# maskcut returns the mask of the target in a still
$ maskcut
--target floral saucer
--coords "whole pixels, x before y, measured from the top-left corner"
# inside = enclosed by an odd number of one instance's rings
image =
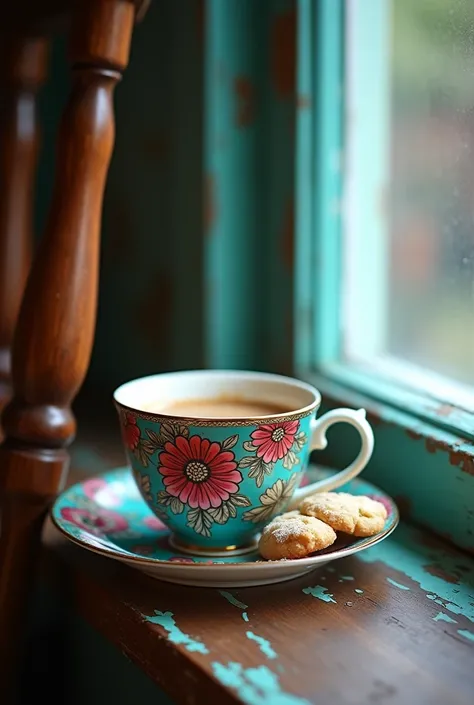
[[[52,519],[57,528],[70,540],[93,552],[121,561],[153,577],[169,582],[202,587],[241,587],[280,582],[298,577],[325,563],[363,550],[386,538],[397,526],[399,519],[397,507],[391,498],[373,485],[360,479],[356,479],[339,489],[346,492],[369,495],[386,505],[388,516],[383,532],[368,538],[356,538],[341,534],[332,546],[309,557],[295,560],[264,561],[257,552],[209,560],[198,556],[193,557],[175,550],[169,543],[169,530],[150,510],[140,496],[129,468],[120,468],[81,482],[69,488],[56,499],[51,511]],[[308,473],[313,481],[327,474],[325,470],[312,468]]]

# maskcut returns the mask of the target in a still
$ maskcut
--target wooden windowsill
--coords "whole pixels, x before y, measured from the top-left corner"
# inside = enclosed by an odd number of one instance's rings
[[[68,542],[49,524],[45,527],[44,554],[47,575],[69,596],[75,610],[130,658],[179,704],[206,703],[264,705],[289,705],[363,703],[471,705],[474,691],[474,563],[471,557],[428,533],[403,524],[389,539],[364,553],[331,564],[303,578],[277,585],[225,591],[181,587],[162,583],[107,559],[86,552]],[[123,462],[116,429],[109,444],[95,426],[88,439],[76,445],[73,479]],[[168,613],[167,629],[151,621],[158,613]]]
[[[404,526],[384,542],[379,561],[367,562],[353,556],[303,578],[278,585],[226,591],[180,587],[159,582],[106,559],[92,555],[68,543],[50,526],[46,530],[45,555],[51,574],[69,594],[75,609],[95,628],[101,632],[171,696],[176,703],[273,703],[269,696],[281,692],[296,698],[280,701],[293,705],[322,702],[328,705],[339,703],[376,703],[390,696],[389,703],[471,704],[474,687],[472,663],[474,652],[474,567],[470,559],[439,541]],[[166,613],[177,628],[171,631],[149,621],[157,612]]]

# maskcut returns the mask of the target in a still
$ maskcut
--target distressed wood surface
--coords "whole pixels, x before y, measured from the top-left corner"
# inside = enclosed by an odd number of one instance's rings
[[[391,538],[360,555],[336,562],[303,578],[278,585],[235,590],[199,589],[168,585],[68,544],[49,524],[45,536],[45,557],[50,576],[54,570],[64,591],[66,585],[79,612],[174,698],[176,702],[189,704],[203,702],[294,705],[364,703],[471,704],[474,691],[474,563],[470,557],[426,533],[402,524]],[[119,444],[109,446],[95,428],[88,443],[77,444],[73,458],[76,478],[121,462],[122,456]]]

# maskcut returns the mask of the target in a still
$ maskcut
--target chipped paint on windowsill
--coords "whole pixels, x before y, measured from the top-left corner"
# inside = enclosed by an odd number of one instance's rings
[[[474,624],[474,562],[466,559],[465,564],[461,564],[458,556],[453,556],[451,552],[433,548],[428,542],[420,541],[420,532],[408,526],[402,524],[397,530],[396,540],[388,540],[356,555],[358,560],[367,563],[379,562],[396,571],[407,579],[402,582],[387,576],[387,581],[405,591],[411,590],[410,582],[424,591],[427,599],[454,614],[462,616]],[[439,566],[440,572],[434,575],[432,565]],[[459,576],[455,583],[451,576]],[[448,580],[441,575],[450,575]]]
[[[405,629],[415,611],[422,622],[420,629],[447,635],[471,649],[474,644],[474,560],[448,547],[428,534],[402,523],[395,533],[386,540],[338,564],[323,565],[316,576],[288,582],[284,590],[285,602],[295,597],[295,610],[299,610],[299,601],[304,600],[304,613],[316,615],[323,611],[336,616],[342,610],[361,611],[362,615],[377,605],[377,612],[382,611],[383,622]],[[278,645],[273,619],[262,618],[262,590],[229,590],[209,591],[210,604],[220,603],[219,607],[238,625],[240,613],[242,617],[241,627],[234,631],[231,649],[223,658],[219,641],[210,642],[207,619],[202,622],[193,618],[193,637],[185,633],[185,626],[189,621],[189,611],[184,608],[180,619],[180,608],[175,608],[174,613],[155,610],[154,616],[143,616],[147,622],[162,627],[160,637],[191,653],[189,659],[197,659],[204,668],[209,669],[222,686],[236,692],[241,702],[247,705],[270,705],[276,702],[286,705],[306,705],[307,701],[288,689],[285,676],[291,669],[291,655],[280,644],[278,654],[273,645]],[[243,621],[248,608],[255,613],[259,633],[249,629]],[[372,574],[378,574],[378,592],[374,592]],[[273,600],[281,591],[273,590]],[[308,638],[303,629],[300,639]]]
[[[185,633],[177,626],[173,613],[156,610],[154,616],[144,616],[146,621],[160,626],[167,632],[170,641],[178,645],[183,645],[189,652],[197,652],[203,654],[207,654],[210,652],[204,644]]]
[[[436,426],[418,416],[375,399],[377,389],[363,393],[355,390],[360,376],[338,376],[342,366],[325,367],[325,374],[302,376],[317,386],[323,396],[323,406],[321,411],[342,406],[367,409],[367,417],[374,430],[375,440],[374,454],[363,475],[395,498],[405,519],[418,523],[470,553],[474,553],[474,444],[471,439],[454,433],[443,425]],[[357,452],[357,445],[350,431],[340,426],[335,429],[327,450],[314,456],[314,460],[332,468],[338,468],[346,466]],[[408,393],[405,408],[409,410],[411,401]]]
[[[225,686],[237,692],[240,699],[248,705],[293,705],[310,705],[309,701],[283,691],[280,685],[278,676],[265,666],[260,666],[256,668],[244,668],[240,663],[230,662],[225,665],[214,661],[212,665],[215,677]]]

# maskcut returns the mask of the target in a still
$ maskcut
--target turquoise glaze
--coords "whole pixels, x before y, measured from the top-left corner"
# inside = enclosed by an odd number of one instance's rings
[[[194,553],[197,549],[214,555],[232,550],[250,550],[259,531],[275,516],[285,511],[294,497],[294,507],[306,496],[317,491],[330,490],[358,475],[365,467],[373,451],[373,433],[363,410],[340,408],[315,419],[322,399],[317,389],[293,378],[257,372],[229,370],[192,370],[153,375],[129,381],[115,390],[114,399],[119,416],[124,446],[139,490],[150,508],[173,532],[173,544]],[[335,477],[304,488],[300,488],[310,451],[327,447],[327,429],[340,422],[351,424],[360,434],[362,442],[358,457]],[[186,411],[186,400],[204,400],[235,399],[263,402],[269,415],[215,415],[210,418],[173,413],[173,404],[185,401],[185,406],[177,406],[180,412]]]
[[[233,555],[212,559],[198,555],[191,556],[176,550],[169,543],[170,531],[151,511],[140,495],[129,468],[120,468],[86,480],[69,488],[58,497],[52,508],[52,517],[55,524],[66,536],[90,549],[111,557],[125,557],[151,563],[163,562],[219,564],[226,563],[251,563],[262,560],[257,552],[244,555]],[[397,510],[390,497],[368,482],[356,479],[340,489],[351,493],[369,495],[386,505],[388,515],[385,530],[389,530],[397,520]],[[361,548],[372,543],[371,539],[355,538],[341,535],[336,544],[325,550],[329,561],[331,552],[339,551],[346,546],[351,550],[356,546]],[[222,596],[241,609],[247,609],[246,605],[235,598],[228,591],[221,591]],[[327,472],[311,469],[308,474],[311,481],[327,477]],[[248,622],[248,617],[244,611],[243,619]]]
[[[127,382],[114,391],[114,400],[119,416],[124,446],[138,488],[150,508],[171,530],[174,545],[194,553],[197,549],[213,555],[230,550],[250,550],[259,531],[275,516],[285,511],[293,498],[297,504],[306,495],[317,491],[333,489],[361,472],[371,457],[373,446],[373,433],[363,410],[337,409],[315,420],[322,399],[318,390],[296,379],[258,372],[229,370],[195,370],[152,375]],[[355,426],[361,437],[361,449],[355,460],[335,477],[317,485],[299,489],[311,450],[326,448],[327,442],[326,431],[340,421]],[[214,416],[210,418],[173,413],[173,404],[189,400],[216,400],[228,398],[262,402],[273,410],[272,414],[251,416]]]
[[[314,409],[305,415],[294,414],[282,419],[266,419],[259,422],[203,422],[198,425],[181,420],[160,422],[132,412],[120,411],[123,440],[135,479],[143,497],[154,513],[174,532],[178,543],[190,546],[220,548],[251,545],[256,534],[275,515],[285,510],[295,490],[299,486],[308,463],[311,434],[310,425],[316,414]]]

